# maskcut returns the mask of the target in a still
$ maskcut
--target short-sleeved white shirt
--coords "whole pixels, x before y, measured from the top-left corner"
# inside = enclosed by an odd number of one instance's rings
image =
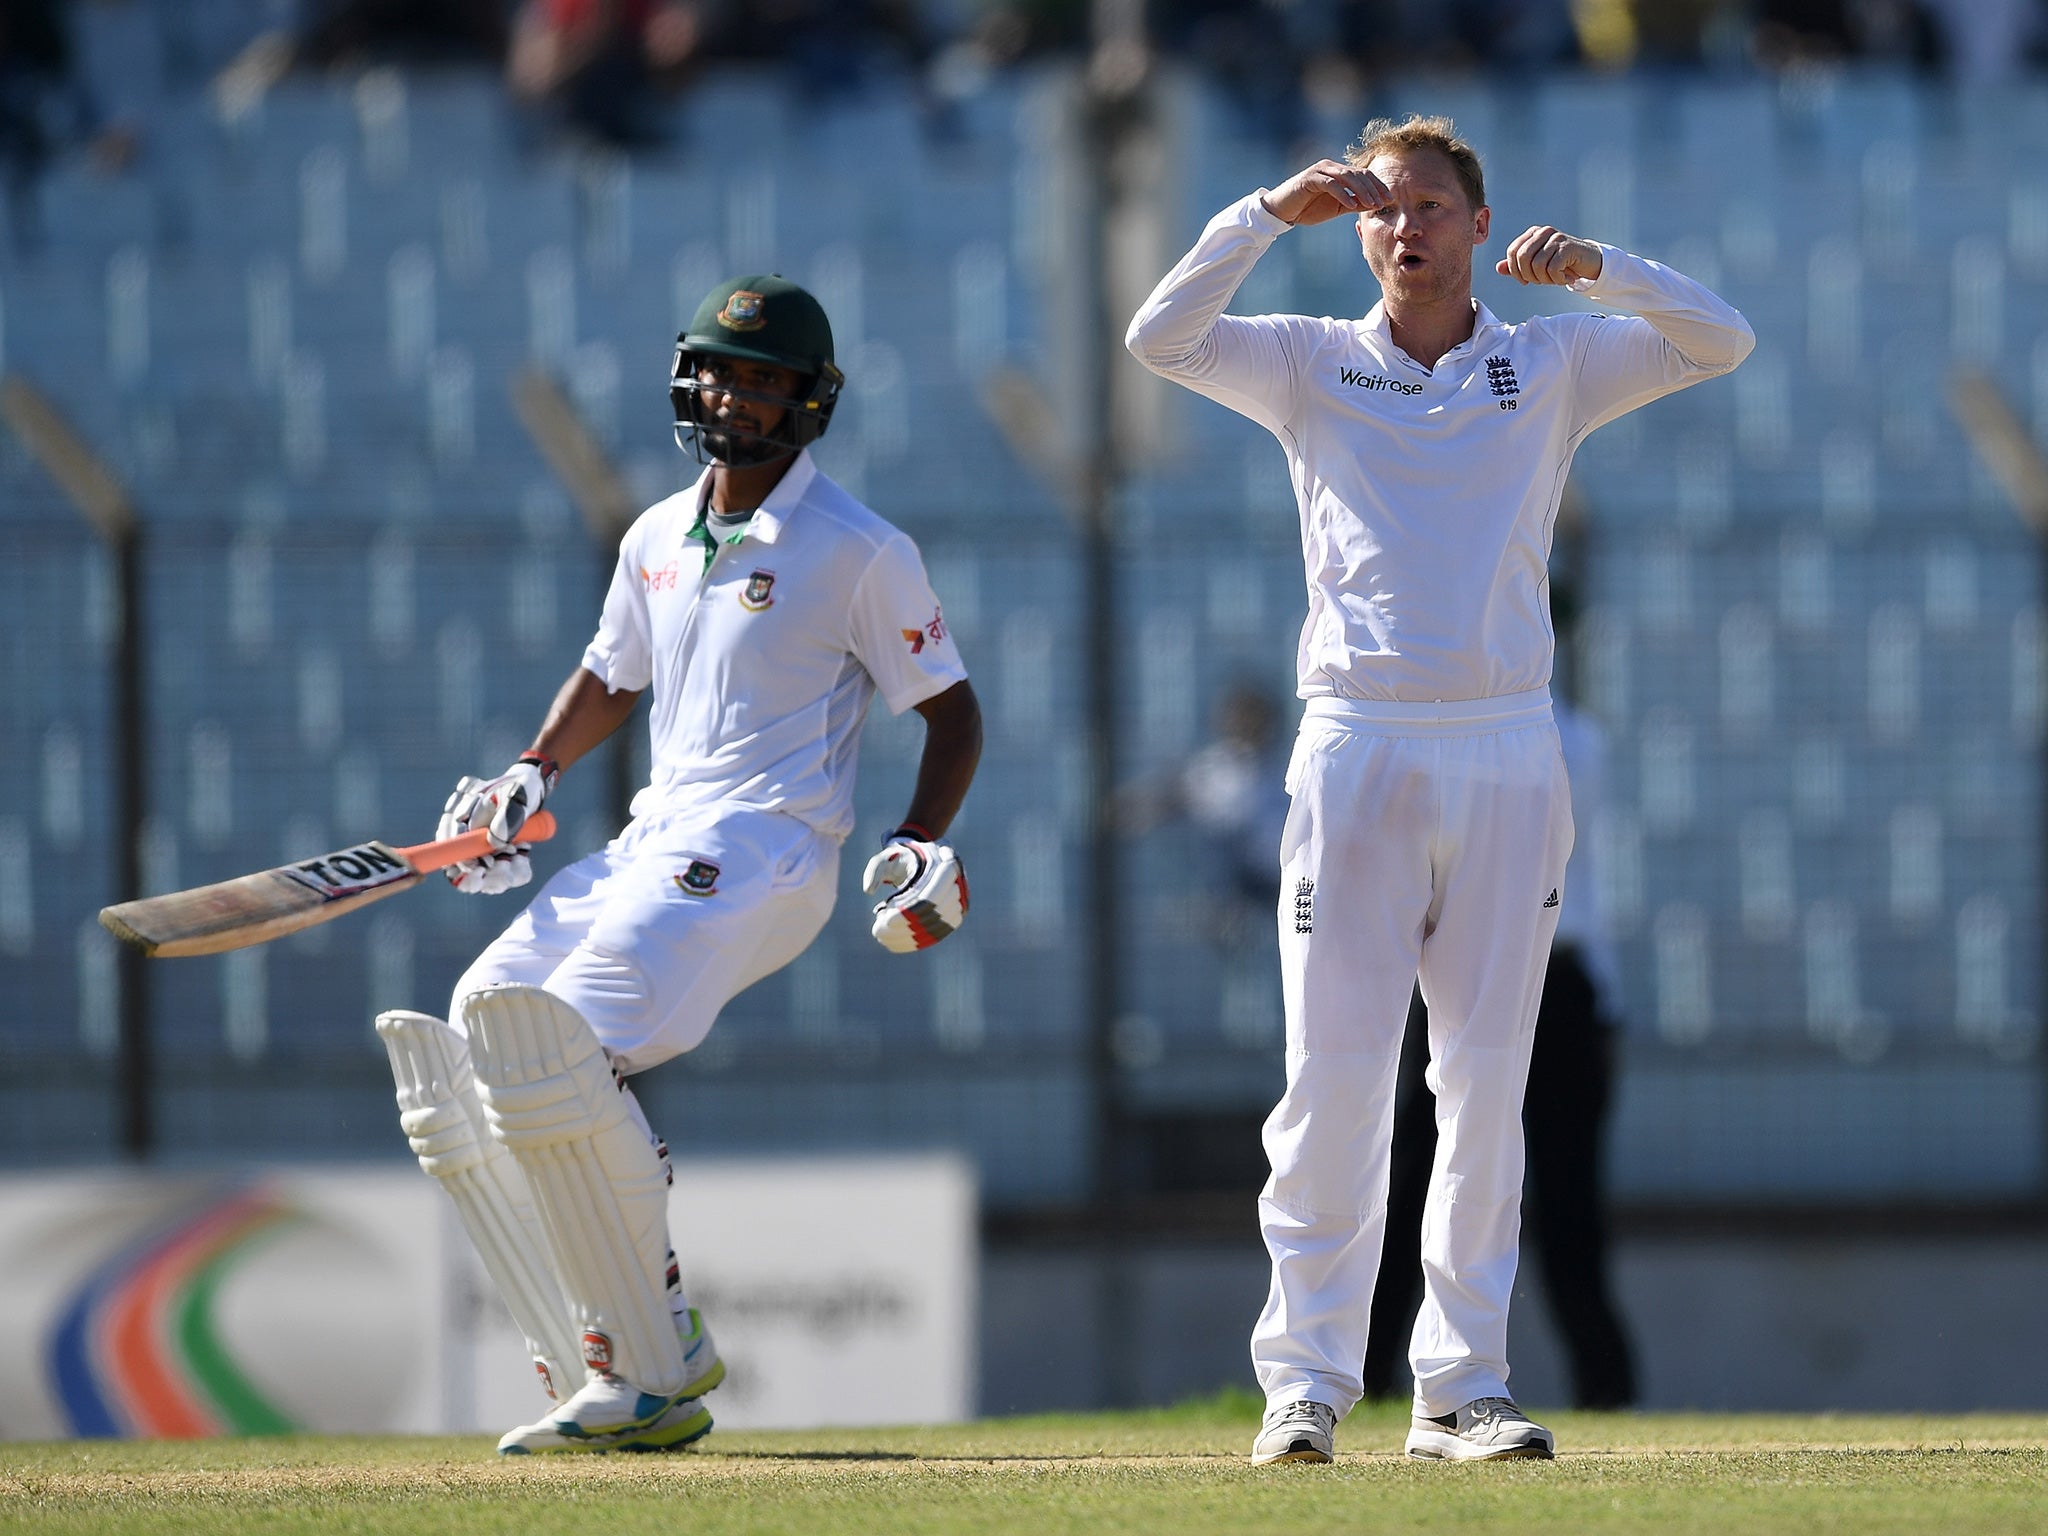
[[[600,624],[581,664],[614,691],[652,689],[652,779],[632,801],[636,818],[717,807],[780,811],[840,840],[853,826],[852,799],[859,731],[875,692],[898,714],[965,680],[966,673],[913,541],[823,475],[803,451],[736,540],[720,543],[707,569],[703,540],[690,534],[709,490],[709,478],[645,511],[625,535]]]

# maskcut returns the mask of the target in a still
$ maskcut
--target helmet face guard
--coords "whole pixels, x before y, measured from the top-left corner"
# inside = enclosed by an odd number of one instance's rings
[[[698,380],[700,366],[712,362],[733,363],[733,355],[693,346],[688,332],[677,339],[669,386],[676,443],[703,464],[717,463],[735,467],[763,464],[791,456],[824,435],[844,383],[842,372],[828,359],[800,386],[805,392],[794,397],[747,389],[729,381],[712,384]],[[704,405],[707,391],[780,410],[777,420],[765,434],[719,421]],[[798,367],[794,362],[777,362],[777,366]]]
[[[772,463],[801,451],[824,434],[844,384],[844,376],[835,364],[830,323],[814,296],[780,276],[770,274],[732,278],[711,291],[677,341],[669,383],[676,441],[703,463],[739,467]],[[705,406],[707,392],[780,410],[773,425],[762,433],[721,421]],[[740,387],[731,379],[739,364],[750,362],[790,370],[798,377],[797,394],[785,396]],[[711,366],[728,376],[714,384],[700,379],[699,374]]]

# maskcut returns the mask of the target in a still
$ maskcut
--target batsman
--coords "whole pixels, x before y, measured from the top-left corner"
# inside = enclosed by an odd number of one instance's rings
[[[652,775],[617,838],[560,871],[458,980],[446,1020],[403,1010],[376,1019],[396,1076],[402,1125],[423,1169],[445,1188],[528,1345],[554,1410],[502,1437],[501,1454],[669,1450],[695,1442],[712,1427],[703,1399],[726,1375],[707,1325],[686,1299],[667,1228],[669,1158],[627,1084],[630,1077],[701,1044],[727,1000],[801,954],[834,908],[841,844],[851,831],[858,733],[874,696],[925,719],[923,752],[904,818],[865,867],[874,938],[893,952],[928,948],[963,922],[969,895],[958,854],[942,841],[970,786],[981,748],[980,710],[913,541],[820,473],[807,449],[827,430],[843,383],[826,314],[810,293],[778,276],[743,276],[713,289],[677,342],[669,383],[677,440],[706,467],[694,486],[646,510],[625,535],[597,631],[525,753],[495,779],[461,778],[442,815],[441,835],[488,827],[494,852],[447,872],[460,892],[498,894],[532,878],[521,824],[544,804],[562,774],[610,735],[649,689]]]
[[[1286,1089],[1263,1131],[1271,1172],[1259,1204],[1272,1281],[1251,1345],[1268,1412],[1252,1449],[1254,1463],[1331,1460],[1335,1424],[1359,1399],[1369,1311],[1385,1226],[1396,1067],[1411,990],[1418,978],[1426,1001],[1438,1141],[1422,1229],[1424,1299],[1409,1342],[1416,1394],[1406,1450],[1419,1458],[1550,1457],[1555,1441],[1510,1398],[1505,1344],[1524,1172],[1521,1111],[1537,1011],[1574,833],[1549,685],[1553,648],[1546,560],[1571,457],[1588,432],[1668,393],[1734,369],[1754,345],[1745,319],[1704,287],[1653,261],[1541,224],[1511,239],[1496,271],[1522,283],[1562,286],[1633,315],[1560,314],[1504,324],[1472,297],[1472,262],[1491,229],[1479,157],[1443,117],[1371,123],[1344,162],[1324,160],[1221,211],[1135,316],[1126,341],[1142,363],[1265,426],[1283,445],[1299,509],[1309,607],[1296,658],[1304,717],[1286,780],[1293,799],[1280,850]],[[1223,313],[1255,262],[1291,227],[1350,219],[1382,298],[1360,320]]]

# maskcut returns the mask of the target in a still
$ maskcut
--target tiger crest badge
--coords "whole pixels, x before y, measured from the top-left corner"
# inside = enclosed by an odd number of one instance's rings
[[[762,329],[766,324],[764,309],[766,296],[757,292],[742,289],[733,291],[717,316],[718,322],[727,329],[738,332],[748,332]]]
[[[708,897],[716,894],[718,881],[721,871],[718,864],[709,860],[692,857],[686,869],[672,877],[680,890],[693,897]]]
[[[750,612],[762,612],[773,603],[772,589],[775,579],[775,572],[757,569],[749,577],[739,596],[740,604]]]

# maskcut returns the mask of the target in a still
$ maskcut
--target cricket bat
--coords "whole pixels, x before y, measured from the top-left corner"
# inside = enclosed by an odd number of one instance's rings
[[[168,893],[102,908],[99,923],[118,938],[152,957],[207,955],[250,946],[327,922],[416,885],[428,873],[488,853],[491,847],[488,830],[478,829],[455,837],[394,849],[379,841],[371,841],[270,870],[180,892]],[[552,815],[541,809],[527,818],[518,835],[521,842],[546,840],[557,830]]]

